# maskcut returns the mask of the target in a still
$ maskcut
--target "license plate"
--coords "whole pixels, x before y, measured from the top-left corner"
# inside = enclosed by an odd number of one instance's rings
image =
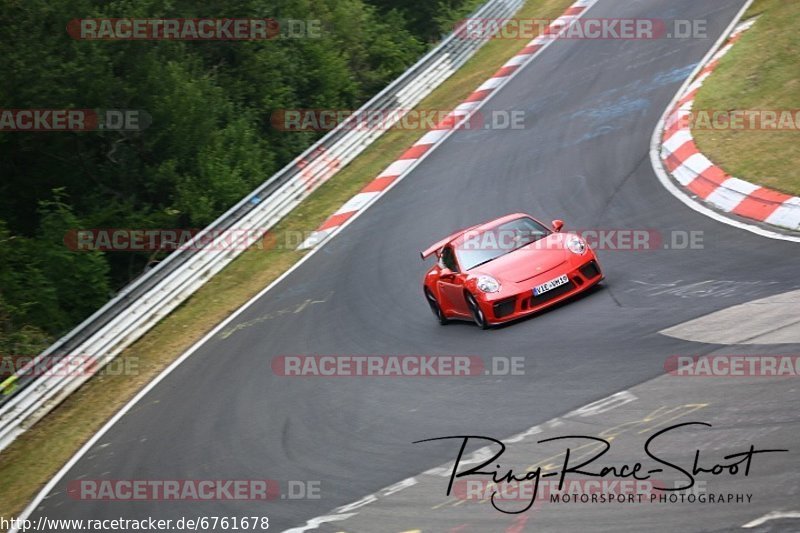
[[[567,275],[563,275],[547,282],[534,288],[533,291],[534,296],[538,296],[543,294],[558,287],[569,283],[569,279]]]

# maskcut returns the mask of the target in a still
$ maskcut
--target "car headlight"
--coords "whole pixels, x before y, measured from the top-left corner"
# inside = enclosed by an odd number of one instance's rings
[[[477,282],[477,286],[482,292],[489,293],[497,293],[500,289],[500,284],[497,280],[490,276],[483,275],[478,278]]]
[[[566,243],[567,249],[573,253],[578,255],[582,255],[586,253],[587,247],[586,243],[578,237],[574,236],[568,239]]]

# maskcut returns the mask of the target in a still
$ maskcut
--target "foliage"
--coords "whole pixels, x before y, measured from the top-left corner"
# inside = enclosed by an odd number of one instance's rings
[[[454,8],[469,0],[450,0],[428,5],[359,0],[211,0],[200,4],[186,0],[8,0],[0,5],[0,54],[4,64],[0,93],[0,109],[143,109],[153,120],[147,129],[134,132],[0,132],[0,353],[36,351],[92,313],[157,257],[144,253],[73,252],[63,244],[64,233],[75,228],[199,228],[206,225],[311,144],[320,134],[279,132],[270,126],[270,114],[279,109],[312,108],[355,109],[396,77],[424,53],[432,36],[446,30],[440,14],[455,14]],[[65,27],[74,18],[137,18],[210,17],[291,19],[320,22],[321,35],[254,41],[83,41],[70,38]]]

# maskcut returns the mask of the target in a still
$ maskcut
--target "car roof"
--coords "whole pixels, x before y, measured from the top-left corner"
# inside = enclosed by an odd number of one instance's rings
[[[514,213],[489,221],[483,223],[464,230],[452,239],[448,244],[456,246],[464,242],[467,232],[480,233],[493,229],[508,222],[522,218],[536,219],[524,213]]]
[[[420,252],[422,259],[425,259],[434,253],[450,245],[457,245],[462,243],[467,232],[484,232],[498,226],[517,219],[524,218],[529,218],[541,223],[536,219],[525,213],[514,213],[460,230],[435,243],[425,250]]]

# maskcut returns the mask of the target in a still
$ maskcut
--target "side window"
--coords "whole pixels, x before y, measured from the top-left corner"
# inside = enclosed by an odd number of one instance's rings
[[[458,272],[457,263],[455,259],[455,255],[451,247],[449,245],[443,249],[441,259],[442,265],[447,268],[454,272]]]

